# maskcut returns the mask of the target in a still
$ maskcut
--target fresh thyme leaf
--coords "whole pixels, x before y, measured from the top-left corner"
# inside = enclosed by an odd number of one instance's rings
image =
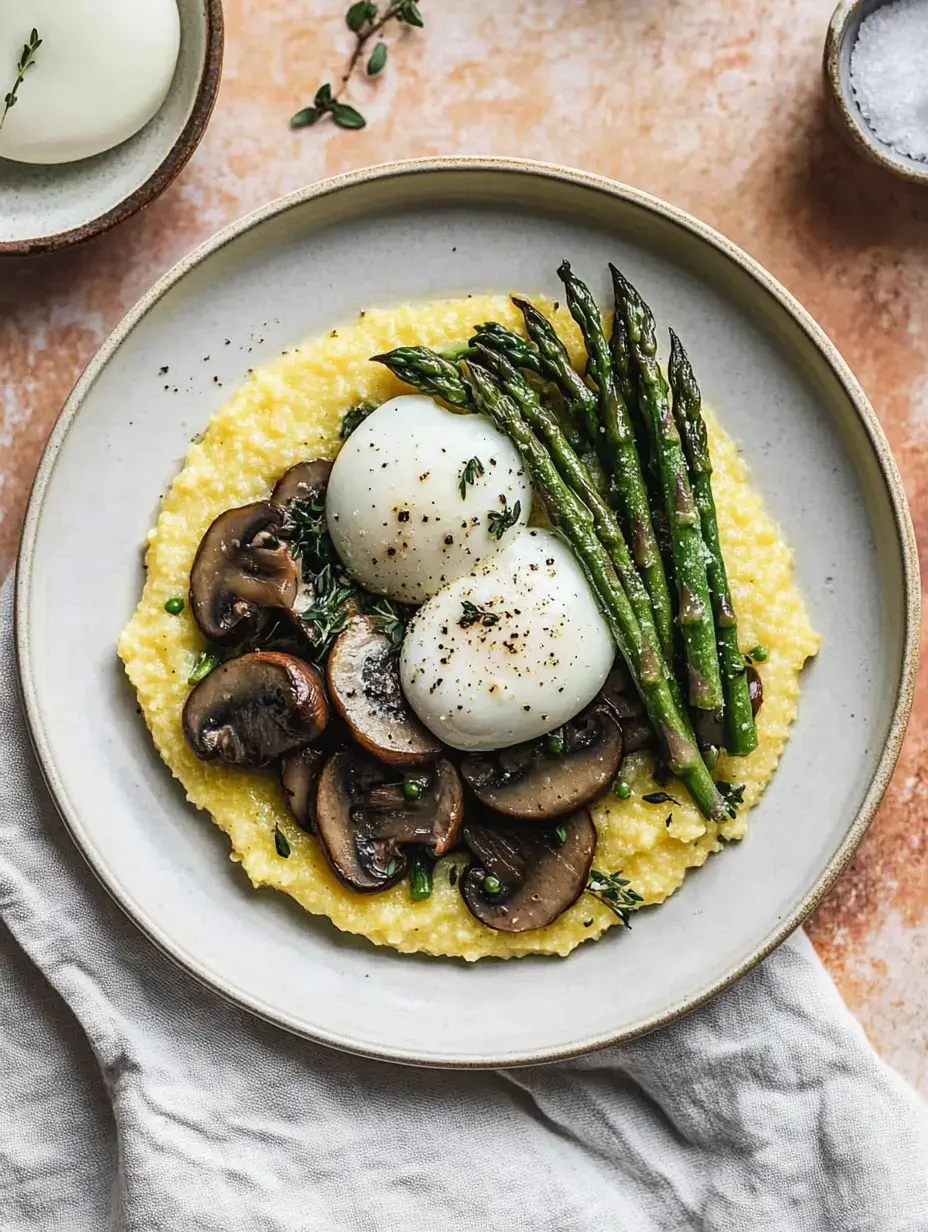
[[[478,623],[486,627],[491,627],[499,623],[499,615],[477,607],[474,603],[464,600],[462,604],[462,615],[457,624],[462,628],[467,628]]]
[[[343,129],[358,130],[366,127],[366,119],[358,110],[349,105],[333,100],[329,107],[334,122]]]
[[[647,804],[655,804],[672,803],[680,806],[680,801],[664,791],[658,791],[641,796]]]
[[[374,617],[379,631],[386,635],[394,646],[399,646],[403,641],[406,630],[405,622],[392,603],[384,598],[370,608],[370,614]]]
[[[622,922],[626,927],[630,928],[630,915],[644,901],[641,895],[632,889],[628,880],[621,877],[619,873],[610,874],[592,868],[585,891],[609,908]]]
[[[314,105],[321,110],[328,109],[333,100],[332,89],[330,83],[325,83],[317,89],[314,99]]]
[[[378,42],[367,63],[366,71],[369,76],[375,76],[381,72],[386,64],[388,56],[388,49],[386,44],[382,42]]]
[[[488,510],[489,532],[490,536],[500,541],[506,531],[516,525],[521,515],[521,503],[518,499],[513,506],[509,507],[507,499],[503,497],[504,510]]]
[[[722,797],[726,811],[731,819],[735,818],[739,809],[743,803],[745,784],[735,784],[724,781],[717,781],[716,785]]]
[[[36,53],[43,41],[39,36],[36,28],[32,28],[28,41],[24,45],[17,64],[16,76],[10,89],[4,96],[4,108],[0,118],[0,129],[2,129],[8,112],[17,103],[19,89],[29,68],[34,66]]]
[[[365,401],[359,403],[344,414],[340,428],[340,435],[342,439],[347,439],[366,418],[377,409],[376,404]]]
[[[296,129],[312,125],[316,123],[322,113],[315,107],[309,106],[303,108],[292,116],[290,122],[290,128]]]
[[[416,0],[401,0],[401,2],[395,6],[398,10],[396,16],[399,21],[422,29],[424,25]]]
[[[289,858],[291,851],[291,847],[289,841],[284,833],[280,830],[279,826],[275,823],[274,837],[275,848],[279,856],[284,859]]]
[[[475,484],[477,479],[484,475],[485,469],[480,459],[475,456],[468,460],[461,471],[459,483],[459,490],[462,501],[466,496],[467,486]]]
[[[378,12],[377,6],[369,0],[359,0],[351,5],[346,14],[346,26],[354,33],[358,33],[367,22],[376,19]]]

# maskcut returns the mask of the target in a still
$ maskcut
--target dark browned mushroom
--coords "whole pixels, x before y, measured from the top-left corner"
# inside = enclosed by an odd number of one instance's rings
[[[498,812],[526,820],[542,820],[571,812],[599,795],[617,774],[623,752],[622,734],[617,721],[605,706],[594,704],[568,723],[555,741],[549,738],[492,753],[469,756],[460,763],[462,776],[481,802]]]
[[[320,459],[299,463],[287,470],[274,487],[270,498],[273,503],[285,509],[298,500],[308,500],[315,504],[323,504],[330,474],[333,465],[331,461]]]
[[[275,609],[289,609],[297,596],[300,569],[281,537],[283,512],[271,502],[257,502],[243,507],[228,510],[215,519],[202,539],[191,570],[189,596],[194,618],[206,637],[218,643],[233,643],[258,635],[271,619]]]
[[[274,652],[253,652],[227,661],[204,678],[191,692],[183,709],[183,729],[190,748],[204,761],[217,759],[244,769],[266,766],[291,749],[310,743],[324,730],[328,721],[328,707],[323,682],[318,670],[298,658]]]
[[[280,779],[287,806],[297,822],[304,829],[311,832],[315,829],[315,813],[317,781],[326,757],[325,751],[317,746],[305,746],[289,752],[282,758],[280,766]]]
[[[623,755],[656,745],[657,741],[653,728],[645,715],[644,708],[623,662],[617,659],[598,696],[597,701],[607,705],[620,724],[623,741]]]
[[[405,846],[428,847],[436,858],[446,853],[457,841],[464,817],[463,789],[455,767],[446,758],[419,771],[415,776],[400,781],[390,769],[356,749],[335,753],[327,762],[320,777],[316,800],[315,828],[334,872],[348,887],[361,892],[374,892],[388,888],[407,874],[409,861]]]
[[[524,825],[503,825],[467,824],[464,829],[465,842],[475,857],[461,881],[461,892],[467,907],[476,918],[492,929],[512,933],[519,933],[543,927],[551,923],[578,899],[586,887],[596,845],[596,831],[588,811],[581,809],[564,818],[555,829]]]
[[[334,643],[327,663],[327,679],[330,695],[337,710],[348,725],[355,740],[376,757],[391,765],[415,765],[437,758],[442,752],[442,743],[420,724],[408,707],[401,691],[397,648],[372,616],[353,616]]]

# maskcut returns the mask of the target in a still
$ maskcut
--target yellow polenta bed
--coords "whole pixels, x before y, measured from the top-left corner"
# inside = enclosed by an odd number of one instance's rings
[[[490,320],[519,331],[521,315],[506,296],[473,296],[455,300],[371,310],[252,372],[189,450],[183,468],[169,489],[147,543],[147,577],[140,601],[117,646],[158,752],[197,808],[205,811],[229,837],[231,859],[241,864],[254,886],[271,886],[292,896],[307,911],[329,917],[338,928],[400,950],[473,959],[543,953],[565,956],[580,943],[598,938],[619,919],[609,906],[586,892],[548,926],[514,934],[485,927],[464,905],[457,883],[467,863],[467,853],[453,852],[436,861],[431,896],[414,902],[406,880],[378,894],[355,894],[334,875],[315,838],[294,822],[273,769],[246,770],[198,759],[183,736],[182,712],[191,688],[187,680],[205,645],[188,603],[178,615],[164,607],[187,592],[192,563],[204,533],[221,511],[265,499],[282,472],[307,458],[334,458],[341,447],[340,422],[347,409],[362,401],[380,405],[404,391],[403,384],[369,358],[397,347],[419,345],[441,351],[467,340],[475,324]],[[736,764],[723,753],[715,772],[718,778],[744,784],[743,802],[733,818],[707,821],[677,782],[655,783],[652,758],[632,755],[622,767],[631,795],[623,800],[608,790],[589,806],[597,833],[593,868],[621,874],[646,904],[659,904],[682,885],[686,872],[746,833],[749,812],[774,772],[796,714],[801,668],[819,645],[793,578],[791,552],[753,489],[736,445],[707,411],[718,522],[742,648],[763,644],[767,655],[755,665],[762,679],[764,702],[757,716],[758,748]],[[585,358],[580,333],[566,309],[538,300],[565,340],[578,369]],[[672,799],[659,805],[643,799],[661,791]]]

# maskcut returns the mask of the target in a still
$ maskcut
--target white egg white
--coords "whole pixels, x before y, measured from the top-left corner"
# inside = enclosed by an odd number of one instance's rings
[[[451,413],[426,396],[404,394],[382,405],[351,434],[336,458],[329,481],[326,502],[327,525],[336,550],[349,572],[371,592],[408,603],[420,603],[508,545],[527,521],[531,508],[531,489],[514,446],[483,416]],[[499,538],[493,535],[491,514],[514,510],[518,502],[520,512],[516,524]],[[473,458],[480,464],[471,469],[472,482],[466,482],[461,496],[462,473]]]
[[[0,0],[0,55],[4,90],[11,85],[16,62],[33,27],[42,41],[17,91],[15,105],[8,110],[0,136],[0,156],[14,161],[51,164],[81,160],[110,149],[138,131],[157,113],[168,93],[175,70],[180,46],[180,21],[176,0]]]
[[[418,610],[408,629],[401,653],[401,681],[406,698],[424,725],[450,746],[462,750],[481,751],[505,747],[535,738],[569,720],[593,699],[602,686],[615,658],[614,643],[588,584],[569,548],[551,530],[527,528],[502,552],[472,574],[447,585]]]

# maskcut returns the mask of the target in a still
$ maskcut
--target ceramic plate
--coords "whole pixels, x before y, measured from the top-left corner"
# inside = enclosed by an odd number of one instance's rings
[[[70,397],[43,458],[26,521],[17,582],[17,648],[27,715],[45,775],[72,835],[106,888],[156,944],[204,983],[265,1018],[318,1041],[381,1058],[434,1065],[507,1065],[553,1059],[631,1037],[671,1020],[727,986],[795,928],[833,882],[863,834],[895,763],[908,713],[916,664],[919,586],[912,528],[898,475],[880,428],[858,385],[823,333],[778,284],[739,250],[691,217],[640,192],[580,173],[536,164],[465,159],[389,166],[333,179],[275,202],[215,236],[159,282],[105,343]],[[342,934],[273,891],[255,892],[229,857],[226,837],[192,809],[153,750],[114,648],[142,587],[141,544],[190,441],[251,367],[373,305],[517,289],[559,295],[555,266],[566,255],[606,299],[606,262],[614,259],[686,339],[708,399],[742,446],[760,490],[795,550],[798,580],[824,644],[804,675],[799,719],[777,774],[752,818],[748,837],[691,874],[673,899],[568,957],[466,963],[401,955]]]

